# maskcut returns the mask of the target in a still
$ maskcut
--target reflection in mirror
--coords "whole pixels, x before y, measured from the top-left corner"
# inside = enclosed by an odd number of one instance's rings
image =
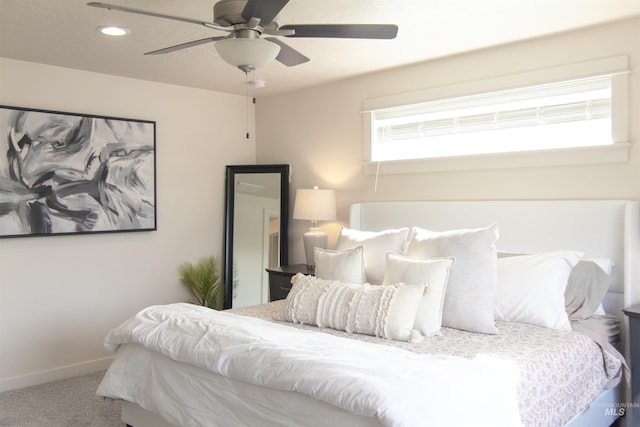
[[[225,272],[225,308],[239,307],[269,302],[269,286],[266,268],[288,264],[287,232],[288,226],[288,189],[289,165],[240,165],[238,166],[227,166],[226,189]]]

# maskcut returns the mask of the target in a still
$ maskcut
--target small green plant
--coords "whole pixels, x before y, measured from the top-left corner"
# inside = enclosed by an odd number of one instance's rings
[[[215,256],[208,256],[200,259],[197,263],[185,262],[179,266],[180,282],[190,290],[194,297],[193,303],[218,310],[222,308],[224,296],[224,287],[220,275],[219,259]]]

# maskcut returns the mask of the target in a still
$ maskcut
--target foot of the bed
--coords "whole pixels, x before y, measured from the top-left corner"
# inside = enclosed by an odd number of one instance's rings
[[[133,403],[126,401],[122,401],[122,421],[129,427],[174,427],[159,416],[148,411]]]

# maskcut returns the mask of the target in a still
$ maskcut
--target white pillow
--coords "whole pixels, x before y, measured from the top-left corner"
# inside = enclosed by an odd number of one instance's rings
[[[387,257],[385,274],[383,285],[398,283],[425,284],[426,288],[416,316],[414,328],[427,336],[437,333],[441,329],[444,298],[450,269],[454,262],[453,257],[430,259],[426,260],[402,256],[389,253]]]
[[[567,282],[573,268],[583,256],[581,252],[571,251],[558,251],[552,252],[507,257],[498,259],[495,313],[496,320],[531,324],[548,328],[568,331],[572,329],[565,308],[565,290],[567,286]]]
[[[406,341],[419,341],[421,336],[413,327],[416,313],[426,286],[398,284],[384,286],[365,284],[353,284],[324,280],[311,276],[296,275],[292,280],[293,286],[288,296],[285,317],[289,322],[309,324],[312,320],[318,327],[326,327],[353,333],[372,335],[384,338]]]
[[[336,251],[317,248],[314,248],[314,256],[315,266],[314,275],[320,279],[333,280],[350,283],[365,283],[365,277],[363,247],[359,246],[352,249],[341,251]]]
[[[592,262],[596,264],[601,268],[603,272],[609,276],[613,276],[613,271],[615,264],[612,259],[591,257],[586,256],[581,260],[587,262]]]
[[[378,232],[368,231],[361,231],[347,228],[343,228],[338,239],[336,246],[336,250],[345,250],[359,246],[363,246],[364,250],[364,257],[366,281],[372,284],[382,284],[384,277],[386,257],[387,253],[403,254],[405,249],[409,228],[393,229]]]
[[[321,280],[313,276],[298,273],[291,278],[292,287],[287,296],[284,315],[284,320],[294,323],[316,325],[316,317],[319,297],[331,281]]]
[[[453,230],[441,232],[430,231],[417,227],[413,228],[406,255],[426,259],[438,257],[455,257],[455,263],[450,270],[444,302],[442,324],[443,326],[475,332],[491,334],[497,333],[494,318],[494,308],[497,254],[495,243],[499,235],[498,226],[494,224],[486,228]]]
[[[585,256],[573,267],[569,276],[564,294],[565,306],[565,310],[570,320],[579,320],[586,319],[594,315],[606,315],[602,302],[613,280],[613,270],[616,264],[610,259],[589,257]],[[498,252],[498,258],[509,257],[519,255],[532,255],[525,253]]]
[[[586,319],[594,315],[598,314],[602,315],[603,310],[602,303],[604,298],[612,282],[612,278],[611,273],[607,274],[601,267],[601,264],[586,258],[582,258],[573,268],[569,276],[564,294],[565,306],[565,310],[571,321],[574,320]],[[610,273],[613,269],[613,263],[611,263]]]

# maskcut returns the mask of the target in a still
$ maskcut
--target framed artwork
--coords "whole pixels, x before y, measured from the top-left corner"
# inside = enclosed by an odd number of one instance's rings
[[[156,230],[155,122],[138,120],[0,106],[0,237],[34,236],[90,233]]]

